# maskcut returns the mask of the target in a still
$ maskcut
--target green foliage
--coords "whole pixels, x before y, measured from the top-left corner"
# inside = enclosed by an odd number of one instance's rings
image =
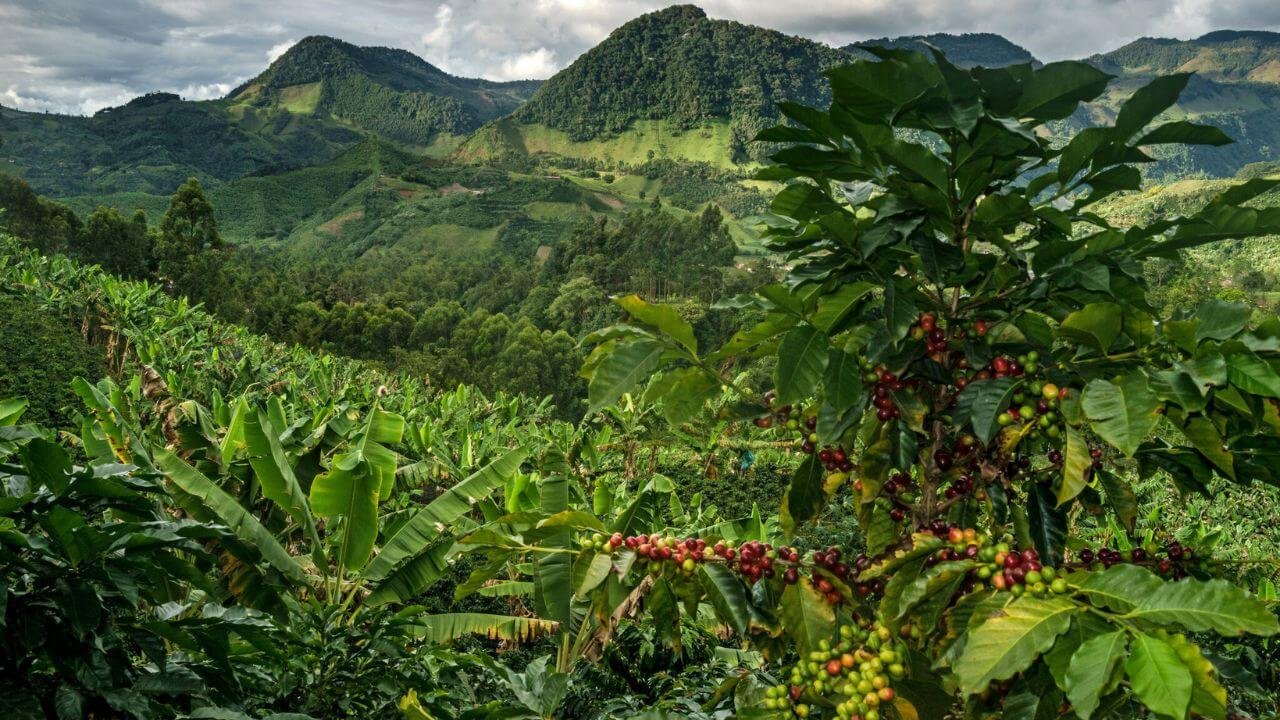
[[[64,251],[75,242],[81,231],[82,224],[74,212],[62,205],[38,196],[27,183],[20,179],[0,174],[0,230],[20,239],[26,244],[45,252],[55,252]]]
[[[86,219],[84,229],[69,247],[70,253],[87,262],[100,265],[108,272],[127,278],[143,278],[148,276],[152,265],[153,247],[155,240],[150,233],[145,215],[140,209],[127,221],[115,208],[100,206]]]
[[[524,117],[602,142],[650,123],[709,137],[730,122],[739,161],[785,145],[755,185],[710,166],[651,161],[638,168],[530,157],[504,170],[434,163],[372,141],[319,166],[299,168],[355,142],[336,122],[416,146],[435,142],[530,89],[451,78],[405,53],[310,38],[224,102],[200,104],[157,95],[82,122],[54,118],[40,131],[26,115],[0,110],[0,133],[50,139],[47,158],[93,156],[83,187],[128,187],[149,203],[187,176],[162,227],[160,274],[219,314],[280,337],[362,358],[352,362],[262,340],[162,292],[5,243],[0,275],[30,312],[73,321],[83,343],[105,347],[114,381],[76,383],[87,407],[61,434],[100,476],[147,494],[152,521],[200,534],[193,570],[157,582],[207,634],[164,663],[141,645],[114,655],[122,688],[143,685],[148,714],[238,717],[272,712],[417,718],[772,714],[796,684],[809,715],[850,717],[867,698],[792,662],[876,656],[881,717],[1056,716],[1065,701],[1079,718],[1145,713],[1220,718],[1247,705],[1250,677],[1274,658],[1275,608],[1213,575],[1238,576],[1270,598],[1265,570],[1218,565],[1212,532],[1176,530],[1196,558],[1162,569],[1174,523],[1144,511],[1156,486],[1170,510],[1191,512],[1206,500],[1170,500],[1172,489],[1268,502],[1249,482],[1277,482],[1275,320],[1234,302],[1266,289],[1266,268],[1242,252],[1233,262],[1256,271],[1249,288],[1228,291],[1185,275],[1163,296],[1144,286],[1183,257],[1280,230],[1261,168],[1245,183],[1208,184],[1177,213],[1139,193],[1138,162],[1160,171],[1190,159],[1178,142],[1222,145],[1222,131],[1182,117],[1213,88],[1180,75],[1104,94],[1107,77],[1082,63],[972,71],[898,48],[816,80],[836,52],[674,8],[629,24],[565,75],[586,87],[626,87],[583,104],[555,81]],[[118,273],[146,274],[145,225],[103,208],[79,231],[75,215],[12,183],[13,227],[41,251],[63,248]],[[979,569],[1004,577],[992,558],[962,558],[968,543],[939,539],[949,524],[978,528],[973,549],[1040,550],[1045,582],[1019,585],[1020,598],[988,589]],[[731,217],[761,214],[766,183],[782,183],[762,230],[789,275],[778,285],[763,263],[735,273]],[[67,715],[105,686],[55,668],[39,690]],[[775,573],[675,545],[677,534],[774,553]],[[70,553],[89,533],[58,530],[67,513],[42,508],[23,522]],[[58,485],[66,462],[38,443],[22,472]],[[607,541],[613,529],[676,549],[676,564]],[[551,403],[438,389],[461,382],[551,396]],[[582,393],[574,336],[588,335],[589,417],[577,425]],[[495,640],[514,652],[506,665],[437,648],[445,641],[492,651]],[[217,152],[170,136],[172,120],[227,141]],[[842,565],[784,552],[821,541],[845,551]],[[143,171],[123,173],[121,138],[150,147]],[[1081,551],[1105,541],[1133,563],[1086,563]],[[662,63],[614,63],[648,42],[664,49]],[[1075,134],[1086,101],[1116,123]],[[1232,549],[1257,528],[1244,511],[1229,516]],[[749,152],[742,142],[782,114],[790,120]],[[982,378],[978,369],[1016,358],[1025,372]],[[0,431],[0,451],[35,441],[11,426]],[[1009,51],[969,37],[955,46],[976,55]],[[847,461],[811,454],[786,482],[805,441]],[[773,103],[786,95],[834,105],[827,111]],[[781,517],[760,517],[759,501],[784,496]],[[287,241],[210,252],[227,239]],[[1172,313],[1192,291],[1217,301]],[[944,332],[943,350],[924,327],[925,312]],[[12,426],[19,404],[4,402],[0,424]],[[14,373],[50,364],[26,353]],[[752,285],[760,292],[707,306]],[[909,493],[886,485],[905,473]]]
[[[723,216],[715,208],[708,208],[699,215],[680,220],[658,210],[629,212],[618,224],[599,222],[579,228],[563,247],[554,251],[546,269],[550,275],[568,278],[576,275],[590,278],[595,285],[613,293],[629,291],[660,298],[675,295],[693,296],[708,300],[719,297],[726,281],[715,276],[733,261],[734,245],[723,223]]]
[[[34,298],[0,293],[0,317],[5,318],[0,328],[0,366],[5,370],[0,375],[0,397],[24,396],[30,403],[25,416],[33,423],[49,426],[61,426],[71,419],[63,410],[77,403],[69,385],[76,376],[98,377],[105,372],[104,352],[89,346],[67,316],[50,316]]]
[[[61,116],[3,110],[3,154],[12,159],[20,175],[40,192],[61,196],[127,191],[167,195],[189,177],[196,176],[205,184],[237,178],[270,167],[295,167],[325,160],[362,139],[357,132],[323,121],[295,123],[287,110],[270,110],[242,114],[234,112],[225,101],[182,101],[176,95],[156,94],[141,97],[121,107],[104,109],[91,117]]]
[[[169,207],[161,221],[155,249],[159,270],[162,276],[174,278],[188,270],[188,266],[194,257],[206,251],[219,248],[222,243],[213,213],[213,208],[204,195],[203,189],[197,179],[192,177],[178,189],[171,199]]]
[[[353,617],[336,608],[307,602],[299,607],[269,637],[268,652],[238,658],[247,683],[245,709],[259,717],[272,713],[299,713],[312,718],[351,717],[401,719],[401,700],[408,691],[438,717],[463,717],[465,712],[476,711],[472,717],[483,717],[479,711],[495,704],[496,687],[488,670],[473,658],[422,642],[411,615],[373,608]]]
[[[1073,603],[1056,598],[1044,599],[1027,597],[1013,601],[979,625],[967,638],[963,653],[956,661],[955,665],[960,684],[960,690],[967,695],[982,692],[993,680],[1004,680],[1027,669],[1037,657],[1046,652],[1071,625],[1072,616],[1080,611]]]
[[[5,449],[0,477],[4,540],[0,545],[1,605],[4,642],[0,646],[1,685],[9,713],[19,718],[108,716],[141,718],[170,717],[203,705],[238,697],[240,690],[227,649],[236,636],[255,640],[269,623],[241,609],[223,607],[205,576],[216,560],[204,545],[222,536],[222,528],[185,519],[175,519],[161,509],[162,486],[155,475],[116,464],[74,468],[69,454],[34,427],[26,427],[15,457]]]
[[[638,167],[636,171],[648,178],[661,181],[660,195],[676,207],[695,212],[708,203],[716,203],[732,216],[741,218],[766,213],[768,208],[767,198],[759,192],[742,186],[739,182],[740,178],[732,173],[717,169],[706,163],[680,162],[669,160],[652,160]]]

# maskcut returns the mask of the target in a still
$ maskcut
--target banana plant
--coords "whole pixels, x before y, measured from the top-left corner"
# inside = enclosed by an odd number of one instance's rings
[[[125,385],[145,366],[152,368],[173,395],[211,405],[214,393],[229,397],[247,394],[262,401],[273,395],[285,395],[291,403],[310,409],[345,402],[367,408],[380,398],[383,408],[405,416],[408,422],[421,421],[430,393],[421,378],[390,374],[358,361],[312,353],[298,346],[285,346],[224,323],[185,299],[169,297],[159,285],[117,279],[95,266],[83,266],[62,256],[46,257],[6,236],[0,236],[0,285],[19,290],[41,304],[51,316],[63,318],[80,329],[86,341],[101,348],[108,357],[111,376]]]
[[[363,603],[405,603],[423,592],[444,575],[456,532],[477,527],[469,517],[479,502],[508,485],[528,453],[522,448],[508,449],[429,503],[405,513],[383,513],[381,506],[394,489],[400,456],[394,448],[402,441],[404,418],[374,406],[363,413],[342,404],[316,416],[298,416],[277,398],[263,403],[244,396],[210,410],[190,401],[172,404],[174,445],[162,448],[148,441],[128,392],[108,380],[93,386],[81,380],[75,386],[91,410],[82,441],[87,453],[107,460],[154,468],[163,475],[174,503],[193,518],[225,524],[233,536],[220,544],[226,557],[222,565],[230,590],[251,606],[277,610],[290,590],[356,608]],[[424,618],[422,634],[455,636],[475,632],[521,640],[549,630],[553,624],[535,619],[460,615]]]

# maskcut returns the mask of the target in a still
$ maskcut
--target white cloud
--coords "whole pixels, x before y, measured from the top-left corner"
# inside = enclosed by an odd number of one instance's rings
[[[271,47],[266,54],[268,64],[273,62],[285,53],[291,47],[298,41],[293,38],[292,38],[276,44]]]
[[[128,88],[118,85],[95,85],[59,88],[50,93],[38,96],[25,94],[17,85],[10,85],[0,96],[0,105],[30,112],[68,113],[82,115],[89,115],[105,107],[116,106],[126,103],[137,95]]]
[[[424,50],[424,57],[429,61],[439,65],[447,65],[450,59],[449,55],[454,31],[452,27],[453,8],[447,4],[442,4],[435,11],[435,27],[421,35],[420,42]]]
[[[191,84],[179,90],[177,94],[186,99],[197,100],[206,100],[220,98],[228,94],[236,85],[231,83],[211,83],[199,85]]]
[[[560,68],[555,60],[554,52],[546,48],[539,48],[504,61],[499,72],[489,75],[489,79],[500,80],[518,80],[544,78],[553,74]]]

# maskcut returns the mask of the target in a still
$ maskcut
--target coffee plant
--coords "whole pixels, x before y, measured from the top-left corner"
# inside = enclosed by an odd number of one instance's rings
[[[114,462],[79,467],[42,427],[18,424],[23,404],[0,401],[0,629],[0,688],[6,713],[11,718],[166,717],[236,697],[242,691],[233,668],[232,643],[260,641],[269,623],[242,608],[221,606],[222,595],[206,575],[218,560],[205,545],[227,538],[225,527],[170,517],[158,502],[165,492],[159,476]]]
[[[1207,493],[1211,479],[1280,485],[1280,317],[1253,317],[1249,307],[1215,301],[1172,317],[1159,317],[1147,298],[1142,264],[1199,245],[1280,232],[1280,209],[1254,210],[1245,204],[1280,181],[1258,178],[1230,187],[1196,213],[1122,228],[1091,211],[1100,200],[1141,186],[1140,168],[1166,145],[1230,143],[1219,129],[1179,120],[1157,122],[1189,81],[1186,74],[1158,78],[1132,95],[1110,122],[1062,139],[1054,129],[1105,91],[1111,76],[1080,62],[963,70],[937,54],[873,49],[876,59],[829,71],[833,100],[828,110],[782,104],[790,124],[765,131],[759,139],[785,144],[759,178],[783,183],[765,225],[768,244],[788,261],[786,279],[728,304],[756,309],[764,318],[712,351],[700,350],[692,329],[674,310],[627,296],[618,300],[629,321],[596,333],[584,371],[594,409],[640,387],[676,426],[690,422],[724,389],[739,399],[718,418],[747,421],[792,444],[801,459],[781,502],[781,526],[789,537],[834,514],[853,514],[865,540],[866,553],[845,553],[840,546],[807,550],[761,538],[728,543],[714,528],[685,537],[600,525],[573,561],[557,560],[586,612],[614,613],[620,598],[640,596],[659,626],[706,601],[739,638],[783,670],[730,680],[741,716],[861,719],[1126,717],[1225,718],[1231,706],[1223,680],[1233,669],[1200,650],[1205,636],[1275,635],[1280,625],[1265,603],[1216,576],[1224,569],[1211,555],[1168,538],[1129,542],[1140,508],[1131,484],[1159,476],[1188,493]],[[739,361],[773,358],[773,387],[759,394],[730,375]],[[1114,523],[1124,545],[1088,547],[1079,532],[1098,521]]]

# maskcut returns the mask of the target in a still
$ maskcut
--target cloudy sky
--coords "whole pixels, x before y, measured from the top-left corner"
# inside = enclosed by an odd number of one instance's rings
[[[671,3],[628,0],[361,0],[355,1],[303,0],[0,0],[0,106],[86,114],[150,91],[171,91],[189,98],[216,98],[257,73],[295,41],[310,34],[330,34],[358,44],[406,48],[453,74],[494,79],[543,78],[553,74],[629,18]],[[740,20],[835,44],[873,37],[940,32],[988,31],[1003,34],[1045,60],[1084,56],[1111,49],[1140,36],[1192,37],[1219,28],[1280,30],[1280,3],[1275,0],[811,0],[801,3],[772,0],[704,0],[700,4],[711,17]]]

